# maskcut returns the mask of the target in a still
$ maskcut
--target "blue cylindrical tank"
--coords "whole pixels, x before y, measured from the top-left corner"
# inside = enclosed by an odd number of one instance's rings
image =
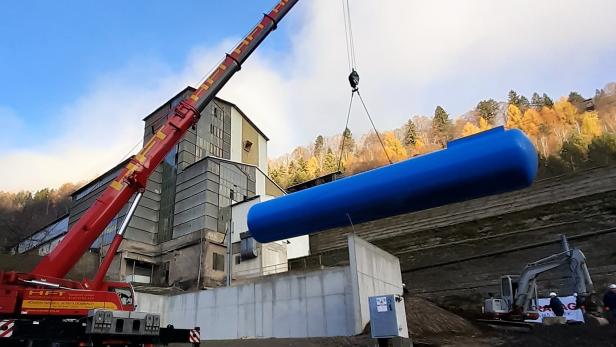
[[[538,164],[537,154],[532,142],[518,129],[507,130],[500,127],[471,136],[450,142],[446,149],[435,152],[294,193],[254,205],[249,212],[247,221],[250,234],[258,241],[264,243],[313,233],[337,227],[350,225],[350,220],[355,224],[382,218],[523,188],[531,185],[536,175]]]

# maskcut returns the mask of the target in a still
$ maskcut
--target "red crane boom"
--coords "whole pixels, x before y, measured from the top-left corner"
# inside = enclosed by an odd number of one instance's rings
[[[136,192],[143,191],[150,175],[191,126],[198,121],[201,112],[235,73],[240,70],[243,63],[295,4],[299,0],[281,0],[254,28],[220,64],[196,90],[192,95],[184,100],[169,114],[166,122],[121,171],[118,176],[70,230],[61,243],[38,264],[32,272],[37,275],[60,278],[64,277],[88,249],[109,223]],[[108,252],[110,257],[116,252]]]

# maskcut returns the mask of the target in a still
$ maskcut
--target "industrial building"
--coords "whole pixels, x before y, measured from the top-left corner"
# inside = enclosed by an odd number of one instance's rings
[[[267,156],[267,137],[237,105],[216,97],[205,109],[196,126],[189,130],[149,178],[145,191],[129,224],[122,244],[108,273],[108,279],[165,287],[194,288],[216,287],[225,283],[227,266],[232,265],[234,281],[287,271],[287,253],[291,258],[308,255],[308,236],[262,245],[250,238],[240,238],[247,230],[246,215],[252,204],[286,194],[284,190],[268,177]],[[41,255],[48,253],[67,231],[84,213],[127,163],[127,159],[72,194],[72,202],[69,214],[20,243],[16,250],[21,253],[35,249]],[[150,139],[172,109],[195,90],[191,87],[187,87],[144,118],[144,144]],[[92,247],[100,251],[101,257],[106,256],[106,250],[127,213],[131,200],[111,222]],[[233,229],[231,263],[227,259],[227,235]],[[52,227],[53,233],[45,232]]]

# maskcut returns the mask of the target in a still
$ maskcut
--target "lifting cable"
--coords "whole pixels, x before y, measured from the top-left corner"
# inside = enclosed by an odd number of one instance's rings
[[[349,72],[348,80],[352,90],[347,115],[345,127],[342,134],[338,164],[337,170],[340,171],[342,158],[344,152],[345,138],[345,133],[348,127],[354,96],[357,93],[364,110],[373,128],[381,146],[389,163],[393,163],[387,151],[383,141],[376,127],[365,103],[359,91],[359,75],[357,71],[357,63],[351,21],[351,16],[349,4],[349,0],[341,0],[343,9],[345,32],[345,40],[347,51],[347,56]]]

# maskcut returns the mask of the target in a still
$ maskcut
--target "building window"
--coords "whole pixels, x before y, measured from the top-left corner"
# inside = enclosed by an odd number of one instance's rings
[[[223,271],[225,270],[224,261],[224,255],[219,253],[213,252],[213,264],[212,266],[213,270],[218,271]]]
[[[235,265],[239,265],[241,262],[241,257],[242,256],[238,255],[236,256],[235,257]]]
[[[251,141],[247,140],[246,140],[243,147],[246,152],[250,152],[251,149],[253,144]]]

